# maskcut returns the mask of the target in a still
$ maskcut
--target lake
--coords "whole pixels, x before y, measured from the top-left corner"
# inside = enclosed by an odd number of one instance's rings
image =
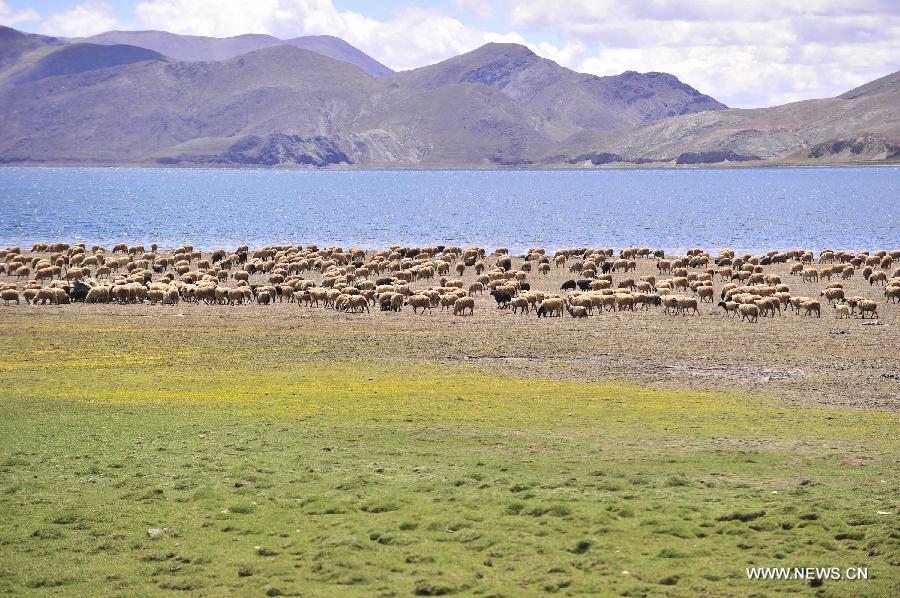
[[[476,244],[488,247],[507,246],[516,252],[531,247],[643,245],[675,251],[697,246],[712,250],[727,246],[743,252],[791,248],[875,249],[900,247],[900,167],[521,171],[319,171],[247,169],[15,168],[0,168],[0,245],[30,245],[36,241],[157,243],[166,248],[186,241],[204,249],[293,242],[378,248],[392,244]]]

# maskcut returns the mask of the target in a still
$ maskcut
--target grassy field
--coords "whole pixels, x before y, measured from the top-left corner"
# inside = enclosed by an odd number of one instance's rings
[[[0,322],[0,410],[0,591],[78,594],[150,594],[185,591],[201,595],[405,595],[472,594],[763,595],[803,590],[830,596],[900,594],[900,548],[896,413],[788,408],[773,397],[734,391],[708,392],[639,387],[632,383],[510,377],[472,363],[440,364],[424,358],[369,359],[347,339],[335,343],[313,326],[286,329],[250,321],[200,329],[146,320],[73,322],[68,325],[37,319]],[[749,582],[747,566],[868,566],[870,580],[830,582],[815,588],[803,581]],[[381,338],[387,351],[403,338]],[[359,345],[379,346],[380,339],[358,339]]]

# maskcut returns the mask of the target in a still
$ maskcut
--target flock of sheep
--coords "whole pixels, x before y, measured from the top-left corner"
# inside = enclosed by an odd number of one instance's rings
[[[279,301],[346,312],[370,312],[374,307],[390,313],[408,309],[419,315],[439,308],[460,316],[474,315],[477,297],[489,295],[498,308],[535,316],[584,318],[606,311],[631,312],[661,308],[663,313],[682,316],[699,315],[702,304],[716,305],[722,314],[753,323],[788,311],[820,318],[823,304],[832,305],[837,318],[878,318],[878,304],[874,299],[845,293],[844,283],[857,275],[882,290],[885,302],[900,303],[900,267],[900,250],[868,252],[793,250],[741,255],[724,248],[715,257],[698,248],[679,256],[667,256],[664,251],[633,247],[620,250],[588,248],[559,249],[551,255],[541,248],[530,249],[524,257],[513,258],[504,247],[487,254],[484,248],[451,246],[407,247],[396,245],[381,251],[309,245],[268,246],[251,251],[246,244],[233,251],[217,249],[206,255],[187,244],[164,252],[156,246],[118,244],[110,248],[63,243],[35,243],[27,253],[17,246],[0,249],[0,300],[4,304],[60,305],[74,302],[175,304],[182,302],[226,305],[269,304]],[[573,275],[557,290],[537,290],[554,269]],[[823,287],[816,297],[791,293],[790,280],[819,284]],[[636,277],[638,260],[655,260],[655,273]],[[790,264],[785,279],[771,270],[774,264]],[[714,280],[724,284],[716,293]]]

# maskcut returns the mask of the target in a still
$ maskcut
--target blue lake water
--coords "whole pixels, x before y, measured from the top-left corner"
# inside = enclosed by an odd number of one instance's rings
[[[676,251],[697,245],[712,250],[727,246],[746,252],[791,247],[865,249],[900,247],[900,167],[834,168],[553,171],[331,171],[203,169],[0,168],[0,246],[46,241],[99,243],[158,242],[163,248],[185,242],[206,248],[293,242],[381,247],[391,244],[480,244],[488,247],[507,246],[515,251],[530,247],[647,245]]]

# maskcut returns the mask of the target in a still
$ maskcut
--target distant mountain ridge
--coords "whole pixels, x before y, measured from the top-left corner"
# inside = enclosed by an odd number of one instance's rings
[[[319,36],[285,40],[263,35],[211,38],[155,32],[112,32],[78,40],[47,38],[0,27],[0,164],[81,164],[250,165],[324,167],[580,167],[728,163],[892,161],[900,156],[897,109],[900,85],[897,72],[835,98],[754,110],[733,110],[668,74],[627,72],[606,78],[574,72],[515,44],[490,44],[433,65],[395,73],[338,38]]]
[[[77,40],[84,42],[105,45],[129,45],[149,49],[176,60],[183,61],[222,61],[257,50],[280,45],[287,45],[315,52],[334,59],[353,64],[373,76],[381,76],[389,74],[393,71],[341,39],[333,36],[305,36],[284,40],[273,36],[261,34],[248,34],[226,38],[180,35],[167,32],[149,30],[151,31],[112,31]]]

